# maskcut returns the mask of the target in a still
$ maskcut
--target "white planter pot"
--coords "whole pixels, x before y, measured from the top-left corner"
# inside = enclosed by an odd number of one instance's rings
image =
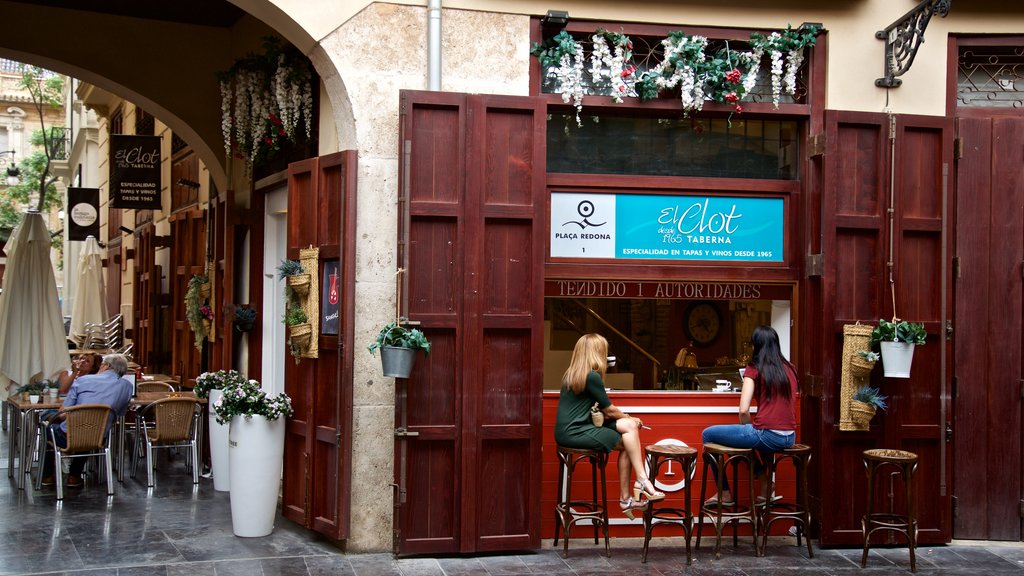
[[[909,378],[914,349],[915,345],[903,342],[890,342],[884,341],[880,342],[883,367],[885,377],[894,378]]]
[[[211,471],[214,482],[215,491],[227,492],[230,488],[229,443],[229,424],[218,424],[213,406],[223,395],[223,391],[219,389],[211,389],[208,396],[209,416],[208,426],[210,447]]]
[[[268,535],[272,532],[277,509],[283,463],[284,436],[286,419],[282,417],[272,422],[261,416],[236,416],[231,420],[229,441],[230,479],[230,494],[233,532],[238,537],[259,537]]]
[[[40,395],[30,395],[29,397],[30,403],[34,404],[39,403]]]

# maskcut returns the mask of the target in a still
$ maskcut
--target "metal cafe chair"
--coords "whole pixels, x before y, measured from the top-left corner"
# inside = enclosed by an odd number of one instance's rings
[[[194,485],[199,483],[197,433],[198,427],[199,401],[192,397],[169,397],[155,401],[138,412],[136,419],[135,447],[132,452],[133,459],[131,477],[135,478],[142,445],[145,445],[145,457],[147,461],[147,487],[154,487],[154,449],[187,447],[191,450],[188,455],[187,466],[191,468]],[[152,422],[148,421],[147,414],[156,414]]]
[[[104,458],[108,495],[114,494],[112,462],[108,429],[111,421],[112,411],[109,406],[100,404],[83,404],[67,408],[62,411],[65,417],[67,446],[63,448],[56,447],[54,430],[49,429],[49,441],[40,447],[42,453],[40,461],[44,458],[47,447],[52,447],[54,451],[55,476],[58,501],[63,499],[62,459],[99,456]]]

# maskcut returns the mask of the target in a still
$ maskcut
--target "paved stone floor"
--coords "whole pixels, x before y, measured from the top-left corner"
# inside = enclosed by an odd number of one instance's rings
[[[794,538],[782,537],[770,540],[766,558],[755,557],[751,543],[742,541],[738,548],[726,546],[719,561],[707,547],[695,551],[693,564],[686,567],[684,546],[680,538],[655,538],[646,564],[640,563],[640,541],[632,539],[613,540],[611,558],[602,556],[603,549],[586,538],[572,539],[569,556],[564,560],[548,539],[541,550],[496,555],[419,557],[395,559],[391,554],[349,554],[292,523],[279,518],[272,535],[262,538],[239,538],[232,535],[229,494],[214,491],[211,479],[203,479],[195,489],[180,459],[161,460],[156,488],[146,489],[144,472],[115,486],[116,494],[108,500],[103,484],[88,482],[85,488],[67,491],[64,503],[57,505],[53,488],[17,490],[12,480],[0,481],[0,575],[45,574],[139,576],[147,575],[252,576],[305,576],[322,575],[381,576],[496,576],[542,574],[546,576],[723,574],[734,575],[798,575],[910,573],[906,548],[872,549],[867,570],[859,567],[860,549],[815,549],[814,558],[808,558],[806,548],[796,548]],[[1024,545],[987,542],[956,542],[949,546],[925,547],[918,549],[918,574],[997,574],[1024,573]],[[0,467],[7,471],[7,433],[0,434]]]

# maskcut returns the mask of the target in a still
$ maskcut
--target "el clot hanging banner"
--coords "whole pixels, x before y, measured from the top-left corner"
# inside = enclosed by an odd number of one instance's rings
[[[110,181],[110,204],[111,208],[144,209],[161,209],[160,193],[161,189],[160,173],[161,169],[161,137],[155,136],[123,135],[115,134],[111,136]]]
[[[72,241],[85,241],[88,236],[99,238],[100,232],[99,209],[99,196],[100,190],[95,188],[77,188],[69,187],[67,191],[68,219],[68,239]]]

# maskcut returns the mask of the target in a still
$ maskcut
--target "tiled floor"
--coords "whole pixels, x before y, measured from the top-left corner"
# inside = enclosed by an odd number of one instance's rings
[[[62,505],[56,505],[54,489],[17,491],[12,480],[0,484],[0,575],[29,574],[107,575],[292,576],[322,575],[379,576],[476,576],[530,574],[577,576],[596,574],[671,576],[681,574],[785,575],[870,574],[910,573],[906,548],[873,549],[866,570],[859,567],[860,549],[816,549],[813,559],[789,537],[770,540],[767,557],[755,558],[750,542],[742,542],[738,548],[725,547],[720,561],[705,547],[695,552],[692,566],[687,567],[680,538],[656,538],[646,564],[640,563],[640,542],[632,539],[614,540],[611,558],[605,558],[590,539],[573,539],[567,560],[545,540],[543,550],[468,557],[425,557],[396,559],[390,554],[347,554],[293,523],[279,519],[272,535],[264,538],[239,538],[232,535],[228,493],[214,492],[211,479],[203,479],[195,490],[180,458],[169,463],[163,460],[156,488],[147,490],[142,469],[137,480],[128,479],[115,487],[117,493],[109,500],[102,485],[91,483],[81,490],[69,490]],[[974,544],[961,542],[948,546],[918,549],[918,574],[997,574],[1024,573],[1024,545],[985,542]],[[0,434],[0,466],[6,466],[6,434]]]

